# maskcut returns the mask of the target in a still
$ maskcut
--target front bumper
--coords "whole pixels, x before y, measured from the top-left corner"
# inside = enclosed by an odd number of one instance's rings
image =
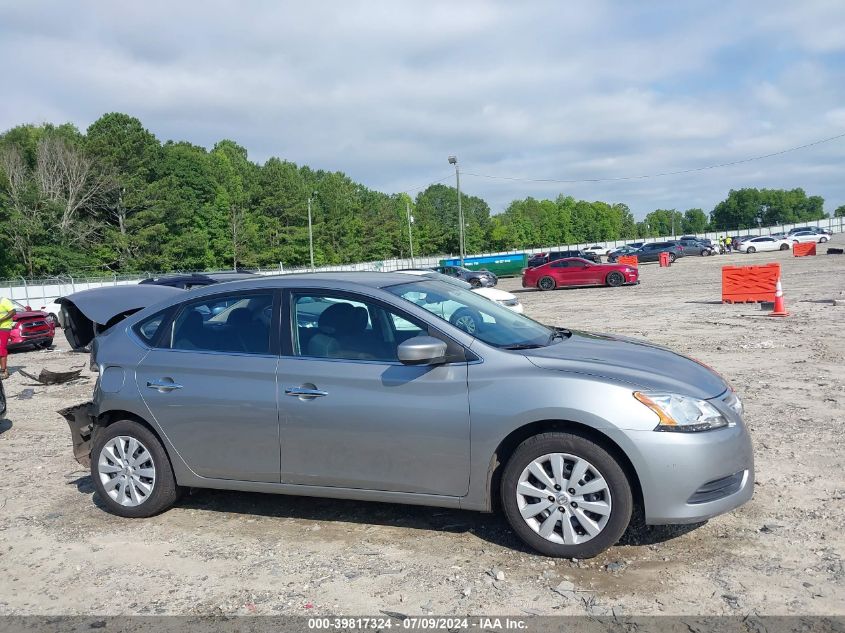
[[[754,469],[752,445],[745,426],[741,422],[733,426],[706,432],[690,433],[646,431],[621,431],[620,444],[628,444],[627,452],[640,479],[647,524],[679,524],[700,522],[734,509],[752,499],[754,483]]]

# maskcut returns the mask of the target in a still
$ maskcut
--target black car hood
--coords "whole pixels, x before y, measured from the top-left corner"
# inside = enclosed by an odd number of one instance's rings
[[[624,382],[644,390],[672,392],[707,399],[721,395],[729,386],[717,373],[698,362],[667,349],[641,340],[610,335],[573,331],[570,337],[550,346],[524,351],[524,355],[534,364],[544,369],[575,372],[604,377],[616,381]]]
[[[179,294],[184,294],[184,290],[166,286],[133,284],[120,286],[108,286],[81,291],[55,300],[62,306],[61,321],[66,338],[73,349],[82,349],[88,346],[96,334],[133,313]]]

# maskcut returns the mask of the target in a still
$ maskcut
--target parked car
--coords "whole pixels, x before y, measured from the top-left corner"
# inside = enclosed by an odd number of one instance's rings
[[[612,249],[605,246],[594,245],[589,247],[582,249],[584,253],[593,254],[597,255],[600,261],[601,256],[606,256],[610,253]]]
[[[578,249],[577,250],[557,251],[553,251],[546,253],[537,254],[528,259],[527,268],[532,268],[560,259],[576,257],[585,259],[597,263],[601,263],[601,259],[597,254]]]
[[[517,297],[511,293],[492,287],[474,287],[470,284],[459,279],[426,269],[404,269],[396,272],[406,273],[435,279],[470,290],[515,312],[522,314],[525,309]]]
[[[255,274],[245,271],[225,271],[223,272],[178,274],[170,274],[141,280],[138,284],[166,286],[183,289],[190,289],[196,287],[200,287],[223,282],[247,279],[251,278]]]
[[[638,283],[638,268],[620,264],[597,264],[581,258],[567,258],[553,261],[538,267],[526,269],[523,273],[522,280],[522,287],[535,287],[541,290],[551,290],[562,287],[593,286],[618,286]]]
[[[826,243],[829,239],[828,235],[824,233],[819,233],[811,231],[799,231],[789,235],[787,239],[791,240],[794,243]]]
[[[9,351],[31,348],[45,348],[52,345],[55,332],[55,324],[46,312],[39,310],[33,310],[30,306],[26,306],[17,301],[11,300],[15,307],[15,313],[13,317],[13,323],[7,347]]]
[[[713,254],[714,250],[711,244],[705,244],[703,241],[696,239],[691,240],[682,238],[676,242],[682,246],[684,255],[688,255],[709,256]]]
[[[785,251],[791,249],[791,244],[790,240],[784,239],[779,239],[769,236],[762,236],[758,237],[754,237],[739,244],[739,252],[751,253],[769,251]]]
[[[625,245],[612,251],[608,255],[608,262],[613,263],[617,261],[620,256],[624,256],[633,255],[639,250],[639,246],[629,245]]]
[[[145,308],[99,334],[92,342],[92,357],[100,372],[92,402],[65,410],[76,460],[90,468],[98,505],[115,514],[133,518],[150,517],[171,507],[185,488],[195,487],[416,504],[485,511],[501,506],[516,535],[547,556],[591,558],[616,543],[627,527],[636,503],[647,524],[694,523],[734,509],[751,499],[754,487],[753,452],[739,397],[722,377],[702,364],[647,342],[545,326],[464,289],[432,279],[412,279],[402,273],[325,273],[264,277],[192,290]],[[483,326],[471,335],[438,314],[446,300],[482,315]],[[224,300],[233,302],[229,311],[204,322],[197,310]],[[111,295],[113,319],[134,308],[129,296]],[[313,312],[320,305],[317,327],[300,327],[300,309]],[[70,297],[84,314],[88,297]]]
[[[497,285],[498,281],[498,277],[490,271],[484,270],[472,270],[459,266],[437,266],[430,269],[434,271],[447,276],[459,279],[468,283],[474,287],[491,287]]]
[[[643,262],[658,261],[660,253],[665,252],[669,252],[669,260],[672,264],[676,259],[685,255],[683,247],[672,242],[654,242],[645,244],[633,254],[637,256],[639,262]]]
[[[810,226],[808,227],[794,227],[788,231],[788,235],[790,236],[796,233],[803,232],[811,232],[820,234],[824,234],[828,236],[832,236],[832,231],[829,229],[825,229],[821,227],[815,226]]]

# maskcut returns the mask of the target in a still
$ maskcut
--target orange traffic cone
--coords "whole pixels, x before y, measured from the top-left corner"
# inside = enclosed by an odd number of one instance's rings
[[[789,315],[785,308],[785,306],[780,278],[777,280],[774,307],[773,311],[768,316],[784,317]]]

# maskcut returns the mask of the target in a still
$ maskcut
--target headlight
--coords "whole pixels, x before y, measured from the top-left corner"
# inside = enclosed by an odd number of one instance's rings
[[[706,431],[728,426],[728,420],[712,405],[707,401],[677,394],[633,392],[634,397],[657,414],[659,422],[654,431],[690,432]]]

